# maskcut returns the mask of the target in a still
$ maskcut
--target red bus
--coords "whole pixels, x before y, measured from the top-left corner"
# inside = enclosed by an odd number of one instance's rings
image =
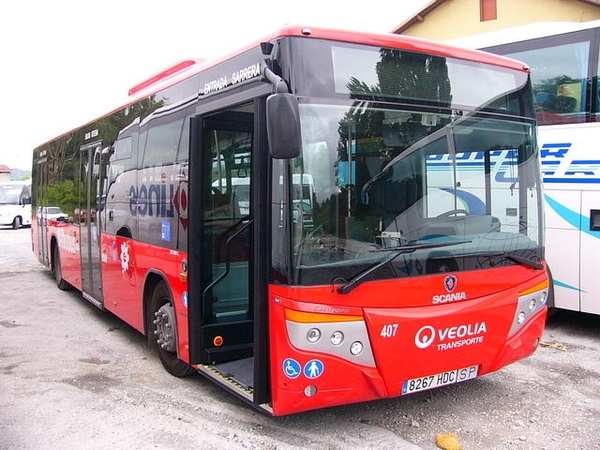
[[[33,252],[53,272],[59,289],[78,288],[86,300],[114,314],[145,335],[167,371],[178,377],[200,373],[264,412],[281,415],[337,405],[398,396],[473,379],[533,354],[545,325],[548,280],[545,268],[540,174],[534,109],[528,69],[513,60],[406,37],[287,27],[256,44],[216,62],[185,61],[132,88],[127,104],[34,150],[32,199],[34,213],[57,206],[69,217],[47,218],[37,213],[32,228]]]

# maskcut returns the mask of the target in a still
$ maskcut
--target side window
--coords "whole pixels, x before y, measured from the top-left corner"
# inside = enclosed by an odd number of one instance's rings
[[[143,161],[142,167],[152,167],[174,162],[176,157],[183,120],[183,118],[175,121],[149,127]]]
[[[183,124],[183,129],[181,134],[181,138],[179,142],[179,146],[177,156],[177,162],[183,162],[188,161],[189,157],[189,133],[190,121],[189,117],[185,117]]]
[[[130,158],[132,154],[132,145],[133,138],[130,136],[117,141],[116,140],[115,147],[115,159],[120,160]]]
[[[501,52],[507,56],[527,63],[532,71],[531,78],[535,99],[538,122],[542,125],[585,122],[587,118],[588,77],[590,42],[587,40],[583,41],[550,45],[528,50],[507,53]]]
[[[132,164],[131,160],[133,152],[133,137],[130,136],[125,138],[117,140],[114,145],[114,152],[111,158],[109,173],[109,178],[110,182],[114,181],[123,172],[131,168]]]

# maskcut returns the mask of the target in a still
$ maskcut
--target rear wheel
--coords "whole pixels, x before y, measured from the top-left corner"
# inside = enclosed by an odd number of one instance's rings
[[[69,290],[70,286],[62,277],[62,272],[61,267],[59,250],[57,245],[54,245],[52,253],[52,269],[57,287],[61,290]]]
[[[189,365],[178,358],[177,351],[177,340],[175,312],[170,292],[168,288],[164,282],[159,282],[154,289],[152,295],[150,302],[151,323],[149,329],[151,346],[156,347],[159,358],[166,370],[172,375],[178,377],[184,377],[190,375],[196,371]]]

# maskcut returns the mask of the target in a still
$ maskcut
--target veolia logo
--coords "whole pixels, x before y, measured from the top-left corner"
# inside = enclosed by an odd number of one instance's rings
[[[430,346],[434,342],[437,333],[438,342],[443,343],[458,339],[469,338],[483,335],[487,333],[487,327],[485,322],[474,322],[476,323],[458,325],[436,330],[434,327],[427,325],[420,328],[415,335],[415,344],[419,349],[424,349]]]
[[[431,326],[424,326],[415,334],[415,344],[419,349],[424,349],[430,346],[433,342],[435,338],[435,329]]]

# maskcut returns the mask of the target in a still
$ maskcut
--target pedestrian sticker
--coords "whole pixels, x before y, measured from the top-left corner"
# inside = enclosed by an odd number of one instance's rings
[[[301,372],[301,367],[299,363],[295,360],[291,358],[286,358],[283,363],[283,369],[284,373],[288,378],[293,379],[297,378]]]
[[[323,363],[319,360],[310,360],[304,367],[304,374],[308,379],[313,379],[317,378],[323,373],[324,367]]]

